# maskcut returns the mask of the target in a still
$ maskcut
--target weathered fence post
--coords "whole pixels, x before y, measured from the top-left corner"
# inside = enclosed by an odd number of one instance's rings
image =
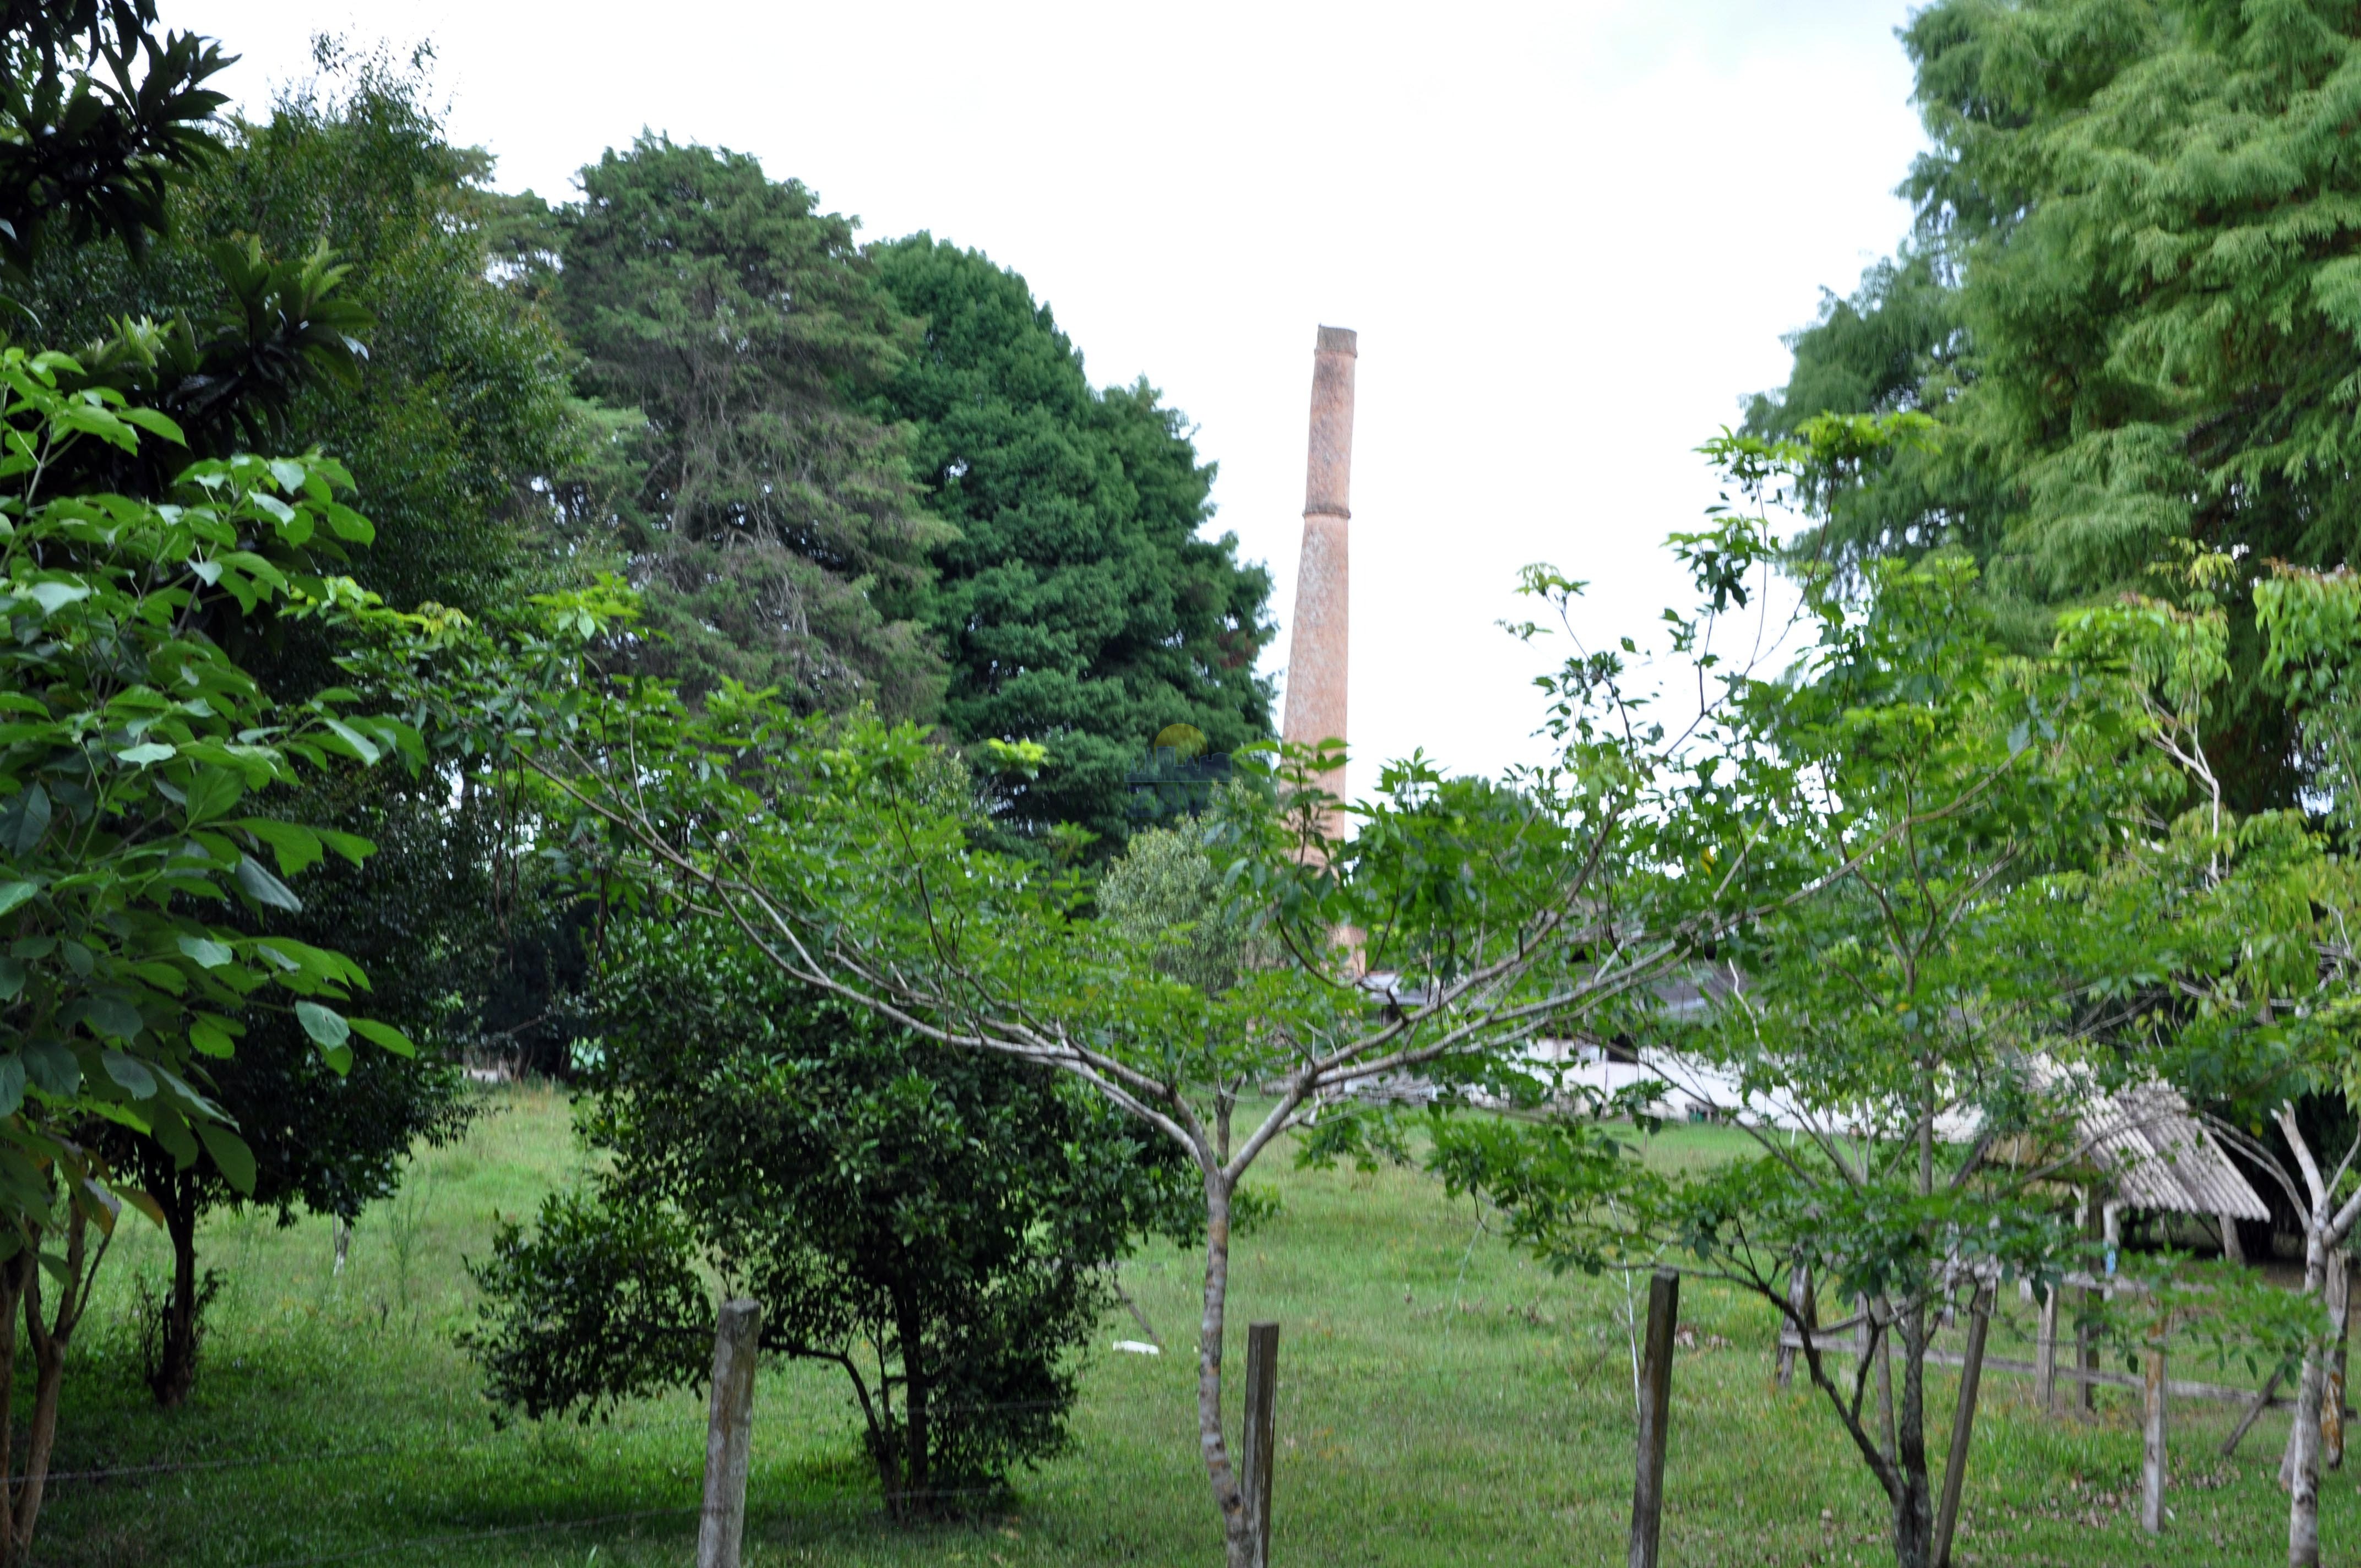
[[[2059,1287],[2054,1283],[2044,1288],[2040,1303],[2036,1342],[2035,1400],[2037,1408],[2046,1412],[2053,1411],[2056,1406],[2057,1326]]]
[[[1272,1486],[1275,1426],[1276,1364],[1279,1326],[1276,1321],[1250,1323],[1248,1330],[1243,1453],[1245,1501],[1253,1540],[1252,1559],[1256,1568],[1268,1568],[1272,1508]]]
[[[1792,1267],[1787,1303],[1801,1326],[1797,1332],[1808,1337],[1816,1329],[1815,1294],[1809,1267],[1800,1264]],[[1784,1390],[1791,1388],[1798,1347],[1786,1343],[1792,1324],[1783,1322],[1775,1366],[1775,1381],[1778,1388]]]
[[[2102,1298],[2097,1287],[2086,1287],[2081,1290],[2075,1325],[2075,1366],[2079,1372],[2091,1373],[2099,1369],[2099,1352],[2091,1321],[2092,1310]],[[2092,1193],[2085,1188],[2078,1192],[2078,1223],[2086,1239],[2095,1239],[2101,1224]],[[2095,1380],[2086,1377],[2078,1379],[2078,1391],[2072,1407],[2086,1417],[2095,1414]]]
[[[1947,1458],[1933,1555],[1934,1568],[1949,1568],[1951,1540],[1956,1527],[1979,1392],[1993,1302],[1979,1288],[1972,1300],[1950,1449]]]
[[[752,1406],[761,1333],[761,1306],[756,1300],[736,1299],[722,1303],[718,1316],[701,1516],[697,1548],[697,1568],[739,1568],[751,1448]]]
[[[2142,1490],[2142,1528],[2149,1534],[2159,1534],[2164,1527],[2164,1496],[2167,1470],[2167,1410],[2166,1358],[2160,1342],[2152,1342],[2145,1356],[2143,1394],[2144,1398]]]
[[[2351,1257],[2340,1247],[2332,1255],[2324,1281],[2324,1293],[2335,1336],[2329,1356],[2322,1409],[2322,1463],[2328,1471],[2341,1468],[2345,1446],[2344,1419],[2350,1315]]]
[[[1657,1568],[1664,1498],[1663,1482],[1669,1420],[1671,1365],[1677,1317],[1680,1277],[1675,1270],[1659,1267],[1651,1281],[1637,1441],[1637,1460],[1629,1552],[1629,1568]]]

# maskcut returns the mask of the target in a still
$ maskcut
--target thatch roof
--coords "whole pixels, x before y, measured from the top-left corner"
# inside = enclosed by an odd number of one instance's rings
[[[2091,1160],[2111,1177],[2117,1199],[2129,1208],[2261,1221],[2269,1218],[2267,1205],[2176,1090],[2158,1080],[2110,1094],[2093,1095],[2077,1120]]]

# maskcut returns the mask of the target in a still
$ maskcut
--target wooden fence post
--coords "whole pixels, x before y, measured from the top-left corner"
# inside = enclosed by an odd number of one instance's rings
[[[1677,1317],[1680,1277],[1676,1271],[1660,1266],[1651,1280],[1637,1443],[1637,1460],[1628,1563],[1630,1568],[1658,1568],[1664,1495],[1663,1485],[1669,1417],[1671,1365]]]
[[[2077,1312],[2075,1327],[2075,1365],[2078,1371],[2092,1372],[2099,1369],[2099,1351],[2089,1319],[2092,1310],[2102,1298],[2098,1288],[2085,1286],[2080,1296],[2081,1311]],[[2095,1239],[2100,1227],[2096,1202],[2091,1190],[2082,1189],[2078,1195],[2078,1222],[2086,1239]],[[2095,1381],[2089,1378],[2078,1379],[2078,1390],[2072,1407],[2086,1418],[2095,1414]]]
[[[1248,1327],[1243,1455],[1246,1502],[1252,1539],[1252,1559],[1255,1568],[1268,1568],[1270,1557],[1276,1370],[1279,1324],[1271,1321],[1252,1323]]]
[[[1810,1335],[1816,1328],[1815,1296],[1810,1271],[1806,1266],[1798,1264],[1792,1268],[1787,1302],[1801,1324],[1800,1334]],[[1791,1388],[1798,1348],[1786,1343],[1790,1324],[1783,1321],[1775,1366],[1775,1386],[1783,1391]]]
[[[697,1549],[697,1568],[739,1568],[751,1448],[752,1406],[761,1333],[761,1306],[756,1300],[738,1299],[722,1303],[718,1315],[701,1515]]]
[[[2036,1343],[2035,1402],[2045,1412],[2053,1411],[2056,1406],[2057,1326],[2059,1287],[2053,1283],[2044,1288],[2040,1305]]]
[[[2144,1398],[2142,1490],[2142,1526],[2148,1534],[2160,1534],[2164,1521],[2164,1493],[2167,1471],[2167,1413],[2166,1357],[2160,1343],[2152,1343],[2146,1354],[2143,1392]]]
[[[1979,1392],[1993,1303],[1979,1288],[1972,1300],[1950,1449],[1947,1458],[1933,1555],[1934,1568],[1949,1568],[1951,1542],[1956,1527]]]

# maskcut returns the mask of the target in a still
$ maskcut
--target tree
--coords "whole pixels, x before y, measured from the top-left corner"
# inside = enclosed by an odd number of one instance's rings
[[[272,604],[289,618],[406,640],[423,624],[383,609],[348,580],[313,572],[305,546],[319,535],[366,541],[369,525],[333,496],[345,475],[326,460],[243,457],[191,465],[169,506],[107,493],[52,493],[43,481],[76,443],[175,439],[171,422],[103,388],[61,391],[71,360],[0,350],[0,420],[9,439],[0,468],[0,605],[13,630],[0,656],[0,910],[12,932],[0,981],[0,1359],[15,1366],[19,1308],[34,1372],[22,1482],[8,1501],[0,1554],[27,1552],[41,1503],[67,1349],[124,1203],[163,1220],[154,1195],[130,1188],[80,1135],[80,1124],[100,1116],[148,1133],[182,1167],[208,1157],[233,1185],[252,1187],[255,1159],[207,1091],[204,1058],[230,1057],[249,1015],[283,1011],[333,1067],[349,1064],[352,1035],[405,1056],[415,1049],[396,1027],[341,1011],[368,979],[344,954],[281,935],[258,936],[214,908],[301,910],[288,878],[334,852],[357,864],[372,850],[365,839],[287,819],[254,795],[338,758],[368,764],[393,753],[422,760],[417,733],[395,718],[358,712],[354,693],[330,689],[302,703],[278,704],[203,631],[210,596],[224,595],[247,614]],[[0,1471],[10,1461],[12,1377],[0,1386]]]
[[[21,269],[39,255],[51,227],[62,224],[71,244],[106,234],[137,249],[168,225],[167,196],[171,178],[203,164],[216,147],[207,124],[228,99],[203,84],[231,63],[210,41],[177,31],[158,38],[154,0],[24,0],[0,17],[0,118],[16,133],[0,146],[0,246],[12,268]]]
[[[581,358],[578,385],[609,414],[598,462],[566,476],[559,499],[577,539],[621,555],[643,594],[646,630],[657,635],[631,651],[637,668],[674,679],[694,696],[727,679],[781,689],[803,711],[839,711],[864,701],[893,716],[931,717],[942,692],[943,664],[925,632],[879,608],[924,582],[928,551],[946,532],[922,510],[907,469],[906,433],[862,411],[898,368],[913,334],[855,246],[851,221],[818,212],[816,195],[797,181],[772,182],[752,157],[648,137],[582,170],[583,201],[534,222],[533,203],[511,203],[504,223],[526,283],[545,280],[548,258],[563,257],[551,290],[557,316]]]
[[[378,537],[347,564],[357,580],[398,607],[440,604],[477,615],[547,576],[539,532],[548,503],[533,488],[574,457],[579,436],[568,419],[566,346],[544,313],[487,280],[491,160],[478,150],[454,147],[426,103],[422,62],[348,57],[324,39],[314,47],[320,77],[282,93],[267,119],[226,124],[220,154],[170,190],[171,238],[137,258],[112,242],[53,251],[36,270],[28,301],[62,343],[104,341],[122,319],[185,322],[195,344],[225,343],[203,365],[204,409],[142,393],[192,432],[201,411],[220,411],[193,440],[206,456],[268,444],[319,447],[343,463],[369,504]],[[308,345],[342,353],[350,363],[332,368],[320,355],[264,409],[221,386],[228,376],[267,368]],[[225,283],[225,257],[241,266],[249,251],[267,271],[335,273],[333,291],[274,282],[273,296]],[[282,683],[330,684],[337,677],[327,656],[315,649],[258,649]],[[312,326],[293,345],[247,346],[254,319]]]
[[[423,101],[419,64],[342,56],[324,42],[315,51],[324,80],[283,93],[267,121],[231,123],[217,155],[168,191],[170,234],[137,255],[107,237],[45,256],[26,289],[38,314],[96,345],[84,357],[95,378],[173,417],[202,455],[224,455],[262,440],[335,453],[371,496],[376,537],[338,563],[392,602],[480,611],[544,575],[531,485],[570,455],[564,363],[555,329],[528,304],[486,281],[479,189],[489,160],[450,144]],[[150,1381],[159,1403],[176,1404],[191,1387],[201,1326],[197,1224],[211,1207],[256,1201],[291,1223],[296,1204],[348,1220],[392,1187],[414,1141],[454,1135],[465,1103],[456,1058],[489,1023],[477,1011],[526,947],[563,921],[516,894],[493,819],[500,803],[471,794],[456,811],[448,776],[377,770],[304,780],[279,809],[381,843],[366,877],[327,873],[332,905],[251,916],[250,929],[338,948],[368,966],[381,1013],[426,1044],[430,1061],[396,1063],[364,1055],[346,1074],[327,1069],[292,1019],[262,1016],[211,1086],[226,1115],[253,1131],[258,1176],[249,1193],[125,1129],[100,1129],[99,1142],[158,1197],[173,1245],[172,1282],[158,1310]],[[216,600],[208,630],[282,698],[337,683],[337,640]],[[137,494],[161,496],[177,466],[112,450],[91,479]],[[530,1036],[548,997],[535,993],[497,1022]],[[109,338],[116,321],[147,318],[172,323],[141,339]]]
[[[1268,638],[1267,572],[1236,562],[1235,535],[1202,538],[1214,466],[1199,464],[1183,419],[1146,383],[1098,391],[1085,378],[1082,356],[1015,272],[923,234],[870,248],[879,284],[925,331],[877,399],[882,412],[914,426],[910,455],[932,510],[958,531],[932,549],[939,577],[912,610],[941,638],[952,667],[943,721],[959,740],[1026,740],[1042,743],[1049,756],[1034,777],[1005,781],[1000,817],[1018,836],[1040,836],[1055,823],[1078,824],[1116,847],[1131,828],[1125,779],[1167,725],[1194,726],[1213,751],[1229,752],[1269,734],[1269,688],[1254,665]]]
[[[1014,1070],[919,1037],[785,979],[726,926],[697,918],[635,923],[609,932],[582,1124],[591,1148],[614,1161],[590,1189],[551,1198],[533,1235],[508,1226],[478,1276],[487,1293],[482,1327],[470,1339],[500,1402],[536,1418],[702,1380],[709,1369],[712,1315],[701,1272],[762,1301],[764,1350],[838,1365],[850,1379],[889,1508],[896,1515],[972,1512],[1005,1485],[1009,1468],[1058,1453],[1076,1389],[1075,1354],[1113,1301],[1112,1267],[1145,1230],[1188,1231],[1190,1186],[1180,1162],[1080,1087],[1038,1069]]]
[[[211,1287],[201,1275],[196,1230],[208,1211],[252,1203],[291,1225],[299,1210],[353,1223],[368,1204],[394,1196],[416,1145],[444,1146],[462,1135],[477,1104],[448,1042],[470,1034],[489,957],[500,948],[496,827],[480,803],[455,812],[434,795],[440,771],[424,771],[427,787],[374,788],[369,773],[338,773],[290,794],[289,805],[315,823],[366,821],[376,850],[362,866],[329,861],[308,875],[303,909],[250,921],[257,933],[336,948],[369,975],[373,1011],[422,1045],[416,1057],[364,1052],[339,1065],[325,1059],[294,1018],[249,1014],[235,1057],[210,1065],[208,1089],[214,1102],[244,1132],[254,1159],[251,1179],[239,1186],[211,1162],[183,1163],[158,1141],[103,1122],[92,1130],[94,1144],[156,1201],[171,1250],[171,1277],[148,1325],[147,1380],[159,1406],[180,1405],[193,1387]]]
[[[1199,840],[1178,830],[1159,828],[1136,833],[1121,855],[1109,866],[1095,893],[1102,917],[1128,940],[1151,956],[1159,971],[1213,996],[1235,986],[1247,955],[1246,917],[1227,895],[1219,872]]]
[[[1481,1191],[1509,1212],[1514,1236],[1559,1267],[1642,1268],[1669,1259],[1752,1293],[1804,1338],[1809,1376],[1889,1501],[1894,1562],[1922,1568],[1937,1560],[1926,1435],[1925,1372],[1937,1310],[2015,1275],[2054,1281],[2078,1250],[2051,1182],[2084,1163],[2076,1114],[2092,1092],[2138,1080],[2152,1000],[2121,983],[2145,963],[2147,923],[2125,929],[2120,899],[2091,888],[2152,797],[2177,793],[2179,779],[2149,762],[2124,682],[2103,664],[2010,659],[1993,635],[1966,557],[1952,552],[1863,567],[1855,593],[1833,572],[1806,579],[1814,644],[1777,679],[1737,679],[1715,748],[1727,761],[1736,821],[1697,817],[1699,864],[1747,847],[1752,917],[1719,938],[1701,1014],[1643,1006],[1627,1026],[1663,1049],[1661,1071],[1737,1116],[1760,1153],[1714,1168],[1669,1172],[1645,1165],[1631,1141],[1579,1095],[1535,1127],[1500,1121],[1441,1123],[1431,1157],[1455,1190]],[[1862,1303],[1871,1346],[1845,1380],[1824,1363],[1797,1274]],[[1813,454],[1738,437],[1713,447],[1750,496]],[[1842,422],[1824,421],[1807,435],[1841,435]]]
[[[1936,416],[1952,434],[1935,454],[1902,453],[1879,465],[1856,499],[1831,515],[1822,542],[1849,557],[1956,543],[1977,554],[2026,648],[2046,641],[2044,609],[2130,587],[2170,540],[2321,567],[2344,560],[2357,533],[2350,472],[2361,331],[2361,276],[2345,238],[2357,176],[2346,153],[2345,104],[2361,71],[2361,36],[2346,6],[2318,2],[2235,8],[2197,0],[2127,5],[2112,0],[1946,0],[1920,10],[1903,31],[1931,146],[1905,186],[1918,210],[1909,247],[1796,340],[1797,370],[1784,397],[1757,405],[1756,428],[1770,433],[1817,413],[1908,405]],[[2262,645],[2245,603],[2232,601],[2229,693],[2215,738],[2216,761],[2234,808],[2255,811],[2292,804],[2298,788],[2285,714],[2261,683]]]

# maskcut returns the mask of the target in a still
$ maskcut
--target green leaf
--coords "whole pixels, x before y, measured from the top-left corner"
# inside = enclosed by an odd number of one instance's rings
[[[29,857],[46,834],[52,819],[51,800],[42,784],[35,781],[0,807],[0,847],[19,859]]]
[[[12,956],[0,957],[0,1003],[12,1001],[21,992],[27,975],[25,961]]]
[[[0,884],[0,916],[5,916],[33,897],[38,891],[38,883],[27,881],[13,881]]]
[[[210,1121],[196,1121],[194,1129],[216,1165],[236,1191],[251,1195],[256,1182],[256,1161],[251,1150],[237,1135],[226,1128]]]
[[[345,721],[331,718],[324,721],[326,728],[350,749],[350,753],[366,766],[373,766],[381,755],[380,748]]]
[[[81,1084],[81,1067],[71,1051],[55,1038],[45,1036],[30,1042],[22,1052],[32,1085],[47,1093],[60,1099],[73,1095]]]
[[[231,948],[212,938],[181,935],[176,939],[179,949],[186,956],[204,969],[218,968],[232,961],[236,955]]]
[[[84,1018],[94,1033],[115,1039],[129,1040],[138,1034],[144,1022],[137,1007],[121,992],[109,990],[93,992],[90,997]]]
[[[233,1035],[242,1032],[241,1026],[214,1014],[200,1013],[189,1025],[189,1038],[193,1048],[203,1055],[222,1058],[231,1058],[234,1053]]]
[[[303,906],[295,894],[250,855],[240,854],[236,870],[236,880],[248,897],[259,904],[294,913],[301,913]]]
[[[27,1080],[26,1065],[19,1055],[12,1053],[0,1058],[0,1118],[15,1114],[22,1106]]]
[[[187,786],[186,821],[192,827],[217,818],[235,806],[245,792],[245,783],[236,772],[215,765],[207,765],[195,770]]]
[[[171,760],[177,753],[177,749],[171,745],[151,741],[142,743],[116,753],[117,760],[127,765],[140,766]]]
[[[32,585],[26,592],[41,607],[45,616],[52,616],[67,606],[89,598],[92,590],[87,585],[56,581],[47,581]]]
[[[128,423],[182,446],[187,444],[183,431],[173,420],[160,412],[150,409],[137,407],[126,407],[119,411],[119,417]]]
[[[107,1049],[101,1052],[101,1061],[110,1078],[137,1100],[153,1097],[157,1088],[156,1079],[145,1065],[136,1058],[118,1050]]]
[[[321,839],[311,829],[295,824],[266,818],[245,817],[226,825],[246,830],[272,848],[281,875],[296,876],[323,857]]]
[[[346,1043],[352,1029],[344,1016],[330,1008],[307,1001],[298,1001],[295,1009],[298,1018],[305,1031],[314,1042],[324,1047],[344,1047]]]
[[[415,1058],[418,1047],[398,1028],[375,1020],[356,1017],[346,1020],[354,1033],[395,1055],[407,1058]]]
[[[315,828],[315,833],[324,844],[355,865],[361,865],[366,858],[376,852],[376,844],[357,835],[324,828]]]

